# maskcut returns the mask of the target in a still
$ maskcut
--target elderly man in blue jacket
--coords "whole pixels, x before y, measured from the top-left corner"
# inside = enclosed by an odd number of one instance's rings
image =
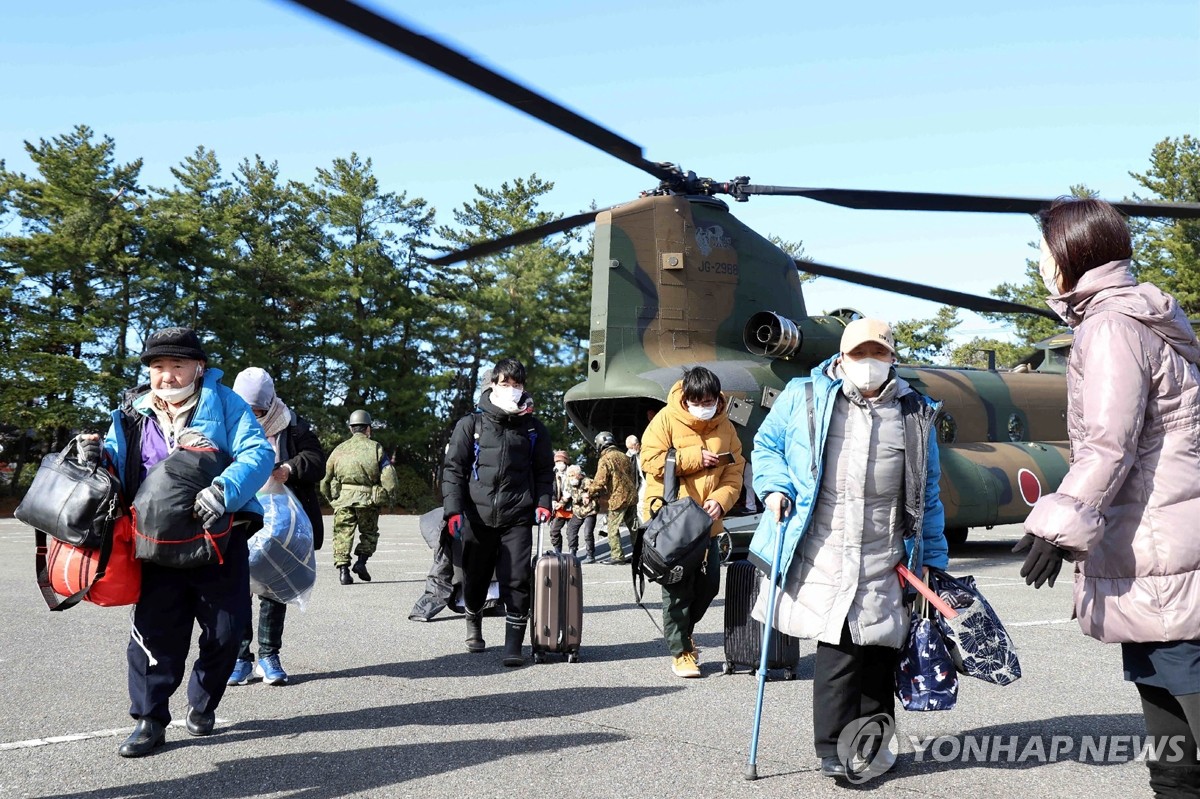
[[[165,743],[165,729],[171,719],[168,701],[183,680],[194,624],[200,624],[199,651],[188,686],[187,732],[206,736],[213,731],[215,712],[238,654],[241,636],[250,619],[250,601],[247,538],[262,522],[262,509],[254,495],[271,475],[276,455],[248,405],[230,389],[220,384],[221,370],[208,367],[206,355],[194,330],[175,327],[153,332],[146,340],[140,361],[149,368],[150,383],[128,393],[122,406],[112,413],[112,423],[103,442],[103,455],[121,481],[125,501],[131,503],[149,470],[176,450],[181,434],[202,435],[233,461],[194,498],[193,513],[207,525],[231,513],[234,527],[220,563],[181,570],[143,562],[141,595],[133,613],[133,633],[127,650],[130,714],[138,723],[117,751],[123,757],[143,757]],[[80,456],[93,462],[101,458],[101,443],[95,434],[80,435]]]
[[[945,569],[948,559],[939,489],[940,469],[934,422],[938,404],[915,391],[895,373],[895,344],[890,325],[880,319],[858,319],[845,327],[839,353],[813,369],[810,376],[790,381],[756,434],[753,453],[754,488],[767,510],[751,542],[751,559],[768,570],[782,534],[778,600],[773,625],[787,635],[818,640],[813,684],[815,749],[824,775],[839,778],[851,776],[836,747],[840,733],[855,719],[883,714],[895,717],[894,676],[898,651],[906,639],[910,614],[895,568],[902,560],[917,574],[927,565]],[[753,616],[765,619],[768,591],[761,591]],[[890,750],[866,759],[889,768],[895,757]]]

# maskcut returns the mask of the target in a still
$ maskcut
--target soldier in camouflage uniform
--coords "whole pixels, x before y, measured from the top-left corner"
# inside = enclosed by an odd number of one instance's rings
[[[607,535],[610,547],[609,563],[613,565],[623,565],[629,562],[625,557],[620,532],[620,525],[623,520],[632,537],[638,535],[639,527],[636,505],[637,493],[632,465],[625,453],[616,447],[612,432],[599,432],[595,439],[595,445],[601,454],[595,477],[591,480],[591,496],[596,497],[607,497]]]
[[[366,582],[372,579],[366,568],[367,561],[375,552],[378,541],[378,518],[380,508],[393,503],[397,484],[395,472],[382,446],[371,439],[371,417],[365,410],[357,410],[351,414],[349,421],[352,436],[335,448],[328,458],[325,476],[321,483],[321,490],[334,507],[334,564],[339,572],[339,582],[343,585],[352,584],[351,570]],[[356,563],[350,568],[350,551],[356,526],[359,533],[359,542],[355,550]]]

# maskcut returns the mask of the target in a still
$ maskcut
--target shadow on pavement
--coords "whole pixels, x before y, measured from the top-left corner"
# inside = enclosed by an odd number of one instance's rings
[[[133,786],[123,786],[60,794],[46,799],[135,799],[170,796],[185,796],[189,799],[235,799],[258,796],[264,793],[309,799],[331,799],[353,793],[394,795],[385,789],[413,780],[470,767],[486,761],[579,747],[591,747],[626,740],[624,735],[605,732],[587,732],[575,734],[545,735],[514,738],[494,738],[365,748],[351,751],[308,751],[281,755],[251,756],[214,763],[212,769],[199,774]],[[153,758],[169,757],[170,750],[183,741],[177,738]],[[288,728],[272,725],[271,734],[288,733]]]

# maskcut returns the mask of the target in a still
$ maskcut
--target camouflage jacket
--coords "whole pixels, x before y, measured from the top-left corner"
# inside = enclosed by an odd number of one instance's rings
[[[602,453],[591,488],[594,495],[607,497],[607,505],[610,511],[619,511],[637,502],[637,490],[631,462],[624,452],[614,447],[609,447]]]
[[[574,516],[581,518],[594,515],[597,511],[597,502],[590,494],[591,482],[588,478],[582,477],[580,486],[565,485],[564,490],[569,500],[569,507]]]
[[[325,476],[321,482],[321,491],[335,508],[348,507],[382,507],[393,503],[397,484],[395,472],[381,445],[364,434],[356,433],[349,439],[338,445],[328,457]]]

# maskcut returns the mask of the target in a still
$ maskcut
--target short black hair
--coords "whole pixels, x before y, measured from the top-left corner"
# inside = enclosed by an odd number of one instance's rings
[[[1103,200],[1092,198],[1060,197],[1047,209],[1038,214],[1043,236],[1062,276],[1064,292],[1073,290],[1082,276],[1090,270],[1113,261],[1126,260],[1132,257],[1131,236],[1127,220],[1119,210]]]
[[[504,358],[496,363],[492,370],[491,381],[494,384],[498,384],[503,378],[508,378],[521,385],[525,385],[527,373],[523,364],[515,358]]]
[[[700,365],[683,371],[682,385],[683,401],[697,403],[702,401],[720,398],[721,386],[719,378],[710,370]]]

